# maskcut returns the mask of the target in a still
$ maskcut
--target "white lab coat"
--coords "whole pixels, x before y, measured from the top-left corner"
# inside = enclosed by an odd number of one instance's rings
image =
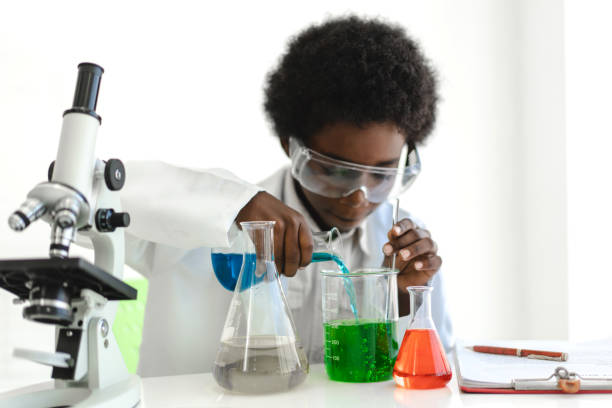
[[[129,212],[133,222],[126,232],[126,263],[149,278],[149,290],[140,355],[139,373],[143,376],[155,376],[207,372],[211,370],[232,294],[219,284],[213,272],[210,255],[210,247],[227,246],[229,229],[238,212],[261,189],[238,179],[230,173],[222,170],[197,171],[179,168],[158,162],[129,162],[127,166],[127,183],[121,193],[123,210]],[[282,278],[298,333],[311,360],[322,358],[322,325],[320,321],[321,302],[318,281],[313,281],[319,274],[300,271],[302,278]],[[385,241],[391,215],[391,206],[385,203],[369,216],[363,239],[367,247],[376,248],[368,258],[369,266],[381,265],[383,255],[380,251]],[[446,307],[442,275],[438,272],[433,282],[432,306],[434,321],[445,347],[452,346],[451,326]],[[261,184],[271,194],[282,200],[286,195],[289,173],[284,168]],[[400,337],[407,326],[407,317],[400,319],[399,329]],[[311,295],[300,295],[300,290],[307,280],[311,290],[304,291]],[[304,309],[304,305],[310,305],[312,312]]]

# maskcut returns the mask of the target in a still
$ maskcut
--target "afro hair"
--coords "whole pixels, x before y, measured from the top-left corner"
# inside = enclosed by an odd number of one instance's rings
[[[360,126],[370,123],[390,122],[395,124],[408,140],[416,144],[422,142],[433,129],[436,115],[437,93],[436,75],[415,41],[408,37],[403,28],[373,19],[366,19],[351,16],[334,19],[307,28],[290,41],[287,52],[283,55],[277,68],[268,74],[265,90],[264,108],[277,135],[282,139],[292,136],[307,142],[309,137],[329,125],[344,122]]]

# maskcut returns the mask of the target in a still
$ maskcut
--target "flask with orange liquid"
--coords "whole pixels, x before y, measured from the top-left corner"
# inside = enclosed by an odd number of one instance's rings
[[[444,387],[450,380],[452,376],[451,370],[431,316],[431,306],[430,295],[433,288],[425,286],[414,286],[406,288],[410,294],[410,303],[411,319],[409,327],[406,331],[394,366],[393,375],[395,381],[400,387],[415,389],[427,389]]]

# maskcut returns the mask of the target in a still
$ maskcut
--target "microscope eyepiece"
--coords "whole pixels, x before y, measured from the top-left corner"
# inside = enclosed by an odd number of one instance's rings
[[[65,111],[64,114],[76,112],[88,114],[93,116],[101,122],[100,116],[95,112],[100,84],[101,77],[104,71],[102,67],[96,64],[90,63],[82,63],[77,66],[79,70],[72,108]]]

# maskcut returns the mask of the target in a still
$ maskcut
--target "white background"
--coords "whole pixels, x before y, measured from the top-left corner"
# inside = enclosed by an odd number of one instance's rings
[[[45,179],[49,163],[55,158],[63,110],[71,106],[78,62],[96,62],[105,68],[97,110],[103,119],[98,141],[99,158],[158,159],[185,166],[226,168],[255,183],[288,162],[262,113],[262,91],[266,73],[274,66],[291,35],[315,21],[351,12],[364,16],[379,16],[400,24],[417,39],[439,73],[441,100],[436,130],[421,151],[424,172],[402,200],[402,206],[425,221],[439,245],[456,334],[461,337],[586,339],[612,335],[606,300],[612,283],[608,250],[611,208],[609,155],[612,145],[609,119],[612,63],[608,43],[612,33],[608,19],[612,7],[605,1],[506,0],[440,1],[409,1],[207,2],[2,2],[0,10],[0,222],[20,204],[34,184]],[[21,307],[11,306],[8,293],[0,293],[0,371],[14,346],[51,349],[51,329],[20,319]],[[42,222],[17,235],[0,223],[0,258],[47,255],[49,227]],[[18,370],[44,378],[49,372],[24,362]]]

